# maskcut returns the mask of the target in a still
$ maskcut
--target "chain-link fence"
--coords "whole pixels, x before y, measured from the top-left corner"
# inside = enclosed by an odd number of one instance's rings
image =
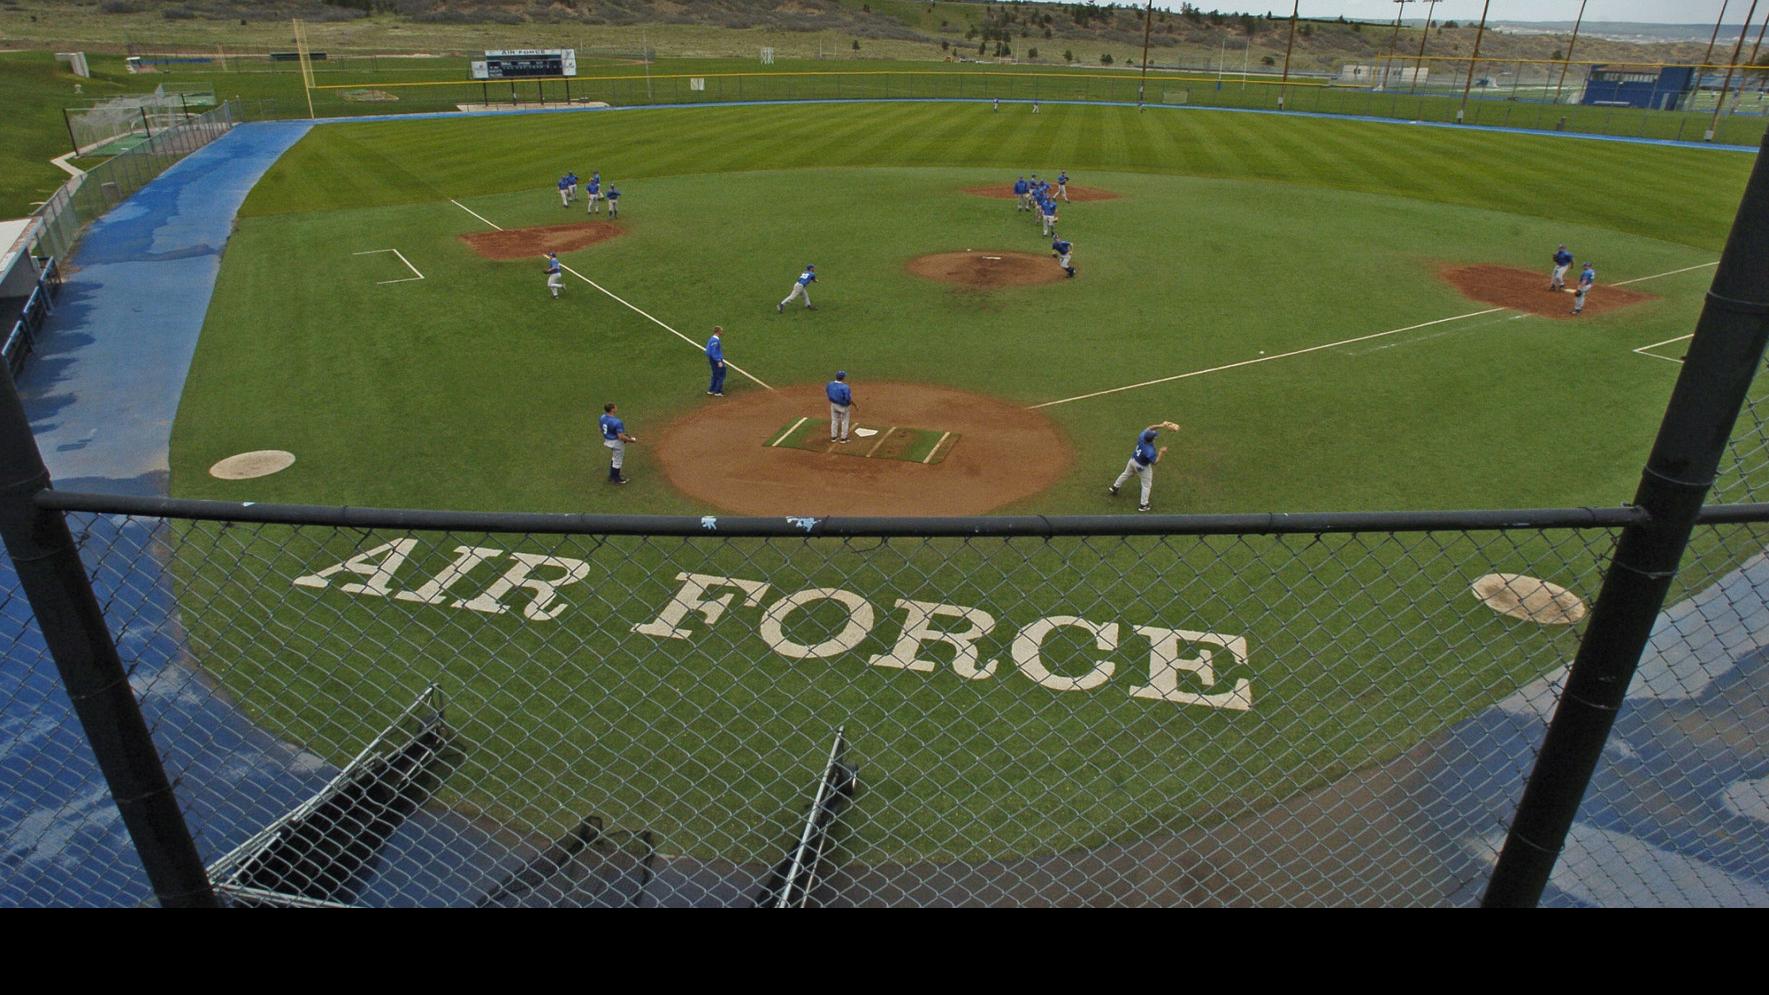
[[[1471,903],[1477,899],[1552,703],[1552,682],[1575,652],[1582,617],[1628,511],[1507,517],[1538,526],[1410,530],[1327,519],[1272,523],[1284,532],[1128,535],[1097,521],[1086,535],[823,537],[725,538],[714,520],[701,536],[444,530],[211,521],[74,513],[70,519],[201,853],[226,893],[240,900],[372,904],[752,904],[793,849],[839,727],[859,786],[834,823],[810,900],[818,904]],[[67,901],[49,881],[76,859],[110,898],[145,899],[131,852],[106,835],[105,805],[21,825],[7,845],[15,901]],[[1660,724],[1685,737],[1693,720],[1723,727],[1764,704],[1759,673],[1717,713],[1685,684]],[[1715,549],[1762,548],[1764,525],[1711,527]],[[1715,656],[1675,671],[1683,681],[1720,682],[1737,660]],[[1739,841],[1750,819],[1718,810],[1691,832],[1730,828]],[[1646,894],[1636,900],[1736,902],[1718,883],[1707,894]],[[1760,846],[1743,842],[1742,881],[1769,875]],[[1682,611],[1726,635],[1698,591]],[[1653,790],[1692,796],[1702,784],[1687,772]],[[1582,878],[1560,885],[1575,898],[1614,890]],[[1693,629],[1659,648],[1669,658],[1694,651]],[[65,782],[62,770],[36,770],[46,785]],[[1601,860],[1577,874],[1614,875]]]
[[[33,215],[35,223],[29,234],[33,256],[66,258],[86,227],[181,159],[226,133],[233,125],[243,120],[243,106],[232,100],[204,113],[178,117],[176,124],[153,131],[140,144],[110,158],[64,184]]]

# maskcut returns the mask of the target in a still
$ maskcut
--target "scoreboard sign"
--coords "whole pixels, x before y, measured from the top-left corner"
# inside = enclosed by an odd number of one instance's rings
[[[473,79],[487,80],[560,77],[572,77],[577,75],[575,49],[559,50],[522,50],[486,51],[484,60],[475,60],[471,63]]]

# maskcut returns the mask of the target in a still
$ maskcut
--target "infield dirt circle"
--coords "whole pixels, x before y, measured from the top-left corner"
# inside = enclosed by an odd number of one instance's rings
[[[1062,477],[1072,463],[1073,451],[1057,426],[1043,415],[994,398],[941,386],[856,382],[853,426],[885,430],[894,426],[958,433],[961,437],[941,463],[926,465],[882,458],[866,459],[847,452],[812,452],[766,444],[799,417],[828,420],[829,408],[822,385],[797,386],[770,391],[755,387],[714,399],[664,428],[654,439],[637,433],[672,487],[723,512],[763,515],[977,515],[1042,492]],[[855,436],[846,449],[872,444]]]
[[[1571,291],[1551,291],[1547,289],[1549,275],[1545,269],[1539,272],[1491,264],[1440,267],[1440,277],[1474,301],[1513,309],[1544,317],[1571,320],[1574,295]],[[1653,295],[1599,282],[1587,296],[1583,314],[1593,316],[1655,299]],[[1569,286],[1577,281],[1578,269],[1570,269],[1565,277]]]
[[[496,260],[524,259],[550,252],[574,251],[621,235],[625,231],[620,225],[603,221],[589,221],[571,224],[470,233],[457,237],[482,256]]]
[[[975,289],[1033,285],[1054,282],[1065,278],[1065,272],[1054,258],[1050,256],[1003,250],[968,250],[919,256],[905,263],[906,271],[918,277]]]

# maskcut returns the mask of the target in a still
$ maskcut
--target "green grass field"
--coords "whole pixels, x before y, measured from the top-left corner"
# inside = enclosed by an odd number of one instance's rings
[[[171,486],[178,497],[499,510],[717,514],[668,488],[644,445],[628,451],[629,488],[608,488],[593,419],[611,399],[640,437],[709,403],[699,350],[576,279],[549,301],[538,259],[495,263],[471,252],[459,235],[581,220],[558,205],[552,178],[597,169],[623,189],[622,236],[561,257],[568,265],[697,342],[722,323],[729,358],[771,385],[817,383],[846,368],[863,404],[870,382],[920,380],[1043,407],[1073,443],[1076,461],[1057,487],[1002,511],[1086,515],[1130,510],[1104,493],[1144,424],[1179,421],[1153,495],[1159,512],[1614,505],[1629,497],[1677,368],[1632,351],[1690,330],[1751,159],[1742,155],[1315,120],[1068,106],[995,114],[982,104],[726,108],[326,126],[306,137],[253,191],[231,242],[174,430]],[[1539,573],[1591,596],[1602,537],[1228,539],[1030,545],[937,540],[868,546],[525,536],[422,536],[391,572],[393,590],[415,591],[470,546],[583,564],[545,617],[468,605],[509,563],[477,563],[456,588],[405,599],[293,582],[402,535],[191,525],[178,538],[183,616],[201,662],[270,730],[343,760],[429,680],[442,681],[471,760],[444,798],[521,831],[554,832],[588,811],[662,832],[667,850],[747,859],[769,851],[836,722],[848,722],[869,790],[847,847],[863,861],[1052,852],[1137,831],[1210,821],[1404,751],[1561,661],[1577,635],[1498,618],[1467,596],[1466,583],[1491,568]],[[1120,196],[1065,209],[1080,279],[979,293],[930,284],[903,272],[911,256],[966,248],[1048,249],[1027,217],[963,188],[1059,169]],[[850,589],[876,606],[880,621],[824,659],[790,658],[742,603],[684,640],[632,631],[669,605],[683,572],[768,582],[767,602],[805,587]],[[1654,300],[1575,323],[1486,310],[1436,278],[1442,264],[1501,263],[1539,271],[1559,241]],[[1002,624],[978,645],[994,676],[963,677],[948,647],[933,674],[878,665],[900,628],[896,597],[982,608]],[[1247,637],[1245,658],[1217,643],[1214,682],[1185,675],[1180,689],[1201,694],[1251,682],[1249,711],[1137,698],[1126,690],[1153,677],[1134,624]],[[1041,658],[1060,690],[1014,658],[1014,631],[1059,613],[1122,626],[1109,654],[1071,628],[1049,636]],[[261,447],[292,450],[299,462],[274,477],[223,483],[205,472],[220,457]],[[814,600],[783,625],[800,645],[838,639],[848,613]],[[805,262],[818,264],[817,312],[773,310]],[[381,249],[398,249],[425,277],[395,284],[404,271]],[[1117,674],[1089,688],[1104,655]],[[728,392],[761,390],[733,374]]]

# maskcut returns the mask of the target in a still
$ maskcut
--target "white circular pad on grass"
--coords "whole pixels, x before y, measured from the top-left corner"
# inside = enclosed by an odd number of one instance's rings
[[[1587,607],[1581,598],[1565,588],[1538,578],[1518,574],[1490,573],[1472,582],[1471,589],[1482,603],[1496,612],[1518,619],[1549,625],[1566,625],[1576,623],[1587,614]]]
[[[294,454],[281,450],[262,450],[242,453],[223,459],[212,466],[209,472],[214,477],[226,480],[243,480],[270,475],[285,469],[295,462]]]

